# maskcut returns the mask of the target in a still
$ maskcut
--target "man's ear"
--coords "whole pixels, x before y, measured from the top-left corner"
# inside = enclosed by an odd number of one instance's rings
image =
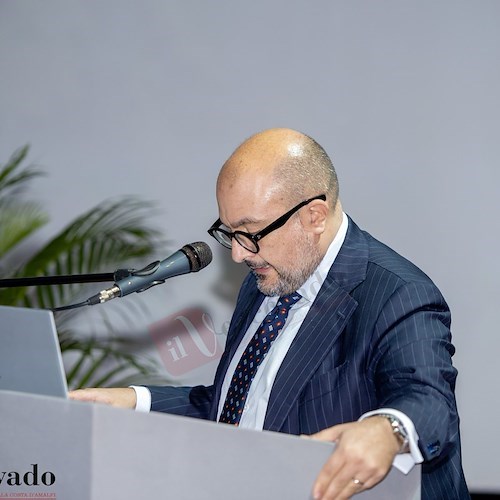
[[[301,214],[301,221],[305,230],[317,234],[321,234],[325,231],[329,208],[326,202],[321,200],[315,200],[308,205],[307,205]]]

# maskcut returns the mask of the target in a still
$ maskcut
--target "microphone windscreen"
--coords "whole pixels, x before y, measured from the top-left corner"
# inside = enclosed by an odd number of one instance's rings
[[[204,268],[210,264],[212,260],[212,252],[210,248],[207,243],[201,242],[195,242],[190,244],[186,245],[181,249],[187,257],[190,263],[191,268],[191,272],[196,272]]]

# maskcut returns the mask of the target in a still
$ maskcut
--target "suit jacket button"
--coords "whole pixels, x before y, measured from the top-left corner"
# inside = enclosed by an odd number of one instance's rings
[[[440,441],[436,441],[427,445],[427,451],[432,455],[433,455],[437,454],[440,450]]]

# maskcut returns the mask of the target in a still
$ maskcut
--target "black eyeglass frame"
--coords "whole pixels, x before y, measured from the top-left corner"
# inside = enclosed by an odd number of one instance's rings
[[[244,248],[249,251],[256,254],[261,250],[258,243],[262,238],[277,229],[283,226],[291,217],[295,213],[303,207],[315,200],[319,200],[326,201],[326,194],[322,194],[308,199],[300,203],[258,232],[253,234],[239,230],[232,232],[220,228],[221,222],[220,218],[208,229],[208,233],[222,245],[226,248],[231,249],[232,245],[231,244],[233,238]],[[256,249],[250,248],[242,243],[238,237],[240,235],[253,243]],[[221,240],[217,236],[217,232],[224,234],[229,240],[229,242]]]

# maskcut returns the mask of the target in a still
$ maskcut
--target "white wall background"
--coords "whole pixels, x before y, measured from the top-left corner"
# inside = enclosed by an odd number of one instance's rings
[[[493,0],[348,1],[326,0],[307,2],[269,0],[250,2],[218,1],[43,1],[0,2],[0,160],[3,164],[16,148],[30,142],[32,161],[45,167],[50,176],[37,182],[37,196],[51,212],[52,221],[45,234],[53,234],[74,217],[107,197],[132,193],[159,202],[163,214],[156,220],[172,243],[161,259],[189,241],[207,240],[215,251],[214,263],[200,274],[177,278],[146,293],[151,306],[149,321],[156,321],[194,302],[209,310],[218,331],[229,317],[242,271],[229,262],[229,256],[209,241],[205,231],[217,216],[213,187],[220,164],[243,139],[261,129],[276,126],[294,127],[315,137],[331,155],[339,173],[344,208],[363,227],[421,266],[438,284],[449,301],[454,317],[455,363],[460,372],[457,393],[462,422],[464,468],[471,490],[500,490],[498,415],[500,411],[498,365],[499,249],[500,123],[500,2]],[[194,371],[182,382],[209,381],[216,363]]]

